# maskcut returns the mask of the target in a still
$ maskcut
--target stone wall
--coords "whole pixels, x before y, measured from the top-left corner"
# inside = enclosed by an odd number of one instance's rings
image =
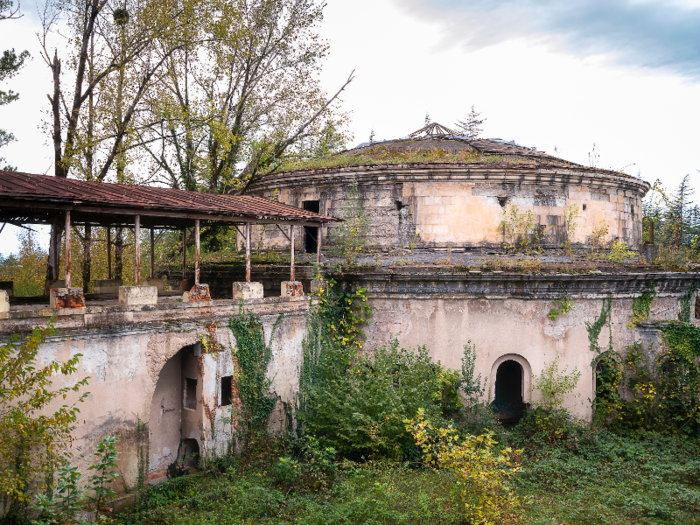
[[[302,207],[305,201],[319,201],[320,214],[340,216],[353,180],[358,182],[369,224],[369,246],[374,249],[391,250],[412,245],[417,248],[461,247],[469,248],[502,244],[504,237],[498,229],[504,213],[516,205],[520,214],[531,212],[535,217],[545,245],[558,246],[566,239],[565,216],[569,207],[576,204],[581,213],[577,220],[575,242],[588,243],[595,228],[605,223],[610,231],[605,241],[620,240],[635,248],[641,241],[642,198],[649,188],[647,183],[631,177],[579,172],[575,170],[472,169],[468,167],[377,166],[321,170],[271,176],[256,183],[251,188],[251,194],[277,199],[282,203]],[[279,229],[267,226],[264,231],[257,225],[251,238],[256,246],[263,241],[265,248],[288,248],[290,242]],[[334,226],[330,225],[324,230],[323,241],[327,244],[327,234]],[[303,234],[298,236],[297,250],[303,248]]]
[[[494,388],[498,366],[506,360],[514,360],[523,366],[523,398],[526,403],[541,401],[540,393],[531,389],[533,375],[540,375],[545,366],[560,355],[562,368],[567,365],[570,372],[575,366],[582,374],[576,390],[565,405],[581,418],[591,418],[591,404],[595,391],[594,359],[597,354],[591,351],[586,322],[593,323],[600,315],[605,300],[612,299],[612,348],[623,354],[629,344],[640,341],[649,352],[660,349],[660,333],[648,324],[641,328],[629,326],[634,298],[655,285],[659,293],[652,304],[650,318],[656,320],[677,320],[681,297],[691,285],[691,276],[646,275],[643,276],[521,276],[517,279],[512,276],[451,276],[399,275],[388,281],[364,275],[359,283],[366,288],[373,313],[370,327],[366,329],[368,349],[387,343],[395,336],[405,348],[426,344],[433,356],[449,368],[460,369],[464,345],[470,340],[477,348],[476,372],[488,380],[490,401],[494,399]],[[574,310],[553,320],[546,316],[563,293],[568,293],[574,301]],[[599,347],[607,349],[611,331],[607,325],[599,336]]]
[[[231,352],[235,339],[226,325],[230,312],[217,313],[210,309],[198,319],[144,323],[83,330],[67,330],[46,342],[39,350],[43,364],[81,354],[78,374],[70,377],[70,381],[89,376],[89,397],[80,407],[79,421],[74,436],[75,462],[83,471],[97,443],[107,435],[119,435],[120,471],[124,477],[118,483],[120,492],[135,486],[138,474],[137,421],[147,424],[150,443],[149,476],[152,482],[164,479],[167,467],[176,459],[181,441],[191,440],[203,457],[226,452],[231,442],[230,406],[222,406],[221,378],[234,374]],[[270,340],[273,324],[282,316],[272,343],[273,359],[268,371],[272,383],[271,390],[279,404],[292,402],[298,387],[298,371],[309,303],[306,299],[280,300],[248,301],[245,310],[259,313],[264,326],[266,342]],[[220,347],[220,352],[196,354],[195,345],[213,332]],[[194,398],[187,395],[188,379],[195,381]],[[276,312],[270,313],[269,304],[276,304]],[[284,422],[274,421],[280,427]]]

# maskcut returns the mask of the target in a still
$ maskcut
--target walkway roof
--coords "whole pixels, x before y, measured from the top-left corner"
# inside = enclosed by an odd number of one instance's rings
[[[260,197],[211,194],[167,188],[90,182],[17,172],[0,171],[0,221],[12,224],[49,224],[58,219],[62,220],[65,211],[71,210],[71,223],[110,226],[133,225],[135,216],[139,214],[142,226],[163,229],[178,229],[192,225],[192,220],[199,219],[203,225],[222,224],[263,223],[318,225],[340,219],[321,215],[305,210],[271,201]]]

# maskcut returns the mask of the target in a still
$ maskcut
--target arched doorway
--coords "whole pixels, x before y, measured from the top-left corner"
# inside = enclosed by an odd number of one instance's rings
[[[520,363],[513,360],[505,360],[497,367],[495,386],[495,397],[493,405],[497,412],[502,423],[507,424],[514,424],[518,422],[522,416],[526,406],[523,399],[523,388],[524,370]]]
[[[201,427],[202,411],[201,404],[202,386],[194,351],[199,347],[195,344],[184,347],[165,363],[160,372],[152,400],[149,423],[149,476],[152,481],[160,481],[165,479],[168,466],[176,462],[188,461],[187,466],[195,466],[193,460],[197,460],[199,451],[198,434]]]

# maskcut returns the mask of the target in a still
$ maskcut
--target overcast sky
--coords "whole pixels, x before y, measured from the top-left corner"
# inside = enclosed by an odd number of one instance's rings
[[[426,111],[433,120],[450,127],[467,114],[472,104],[486,119],[483,136],[513,140],[586,165],[594,144],[598,167],[621,169],[651,182],[658,178],[673,189],[687,173],[698,188],[700,161],[700,0],[656,1],[632,0],[328,0],[321,32],[332,47],[321,78],[328,92],[335,92],[354,68],[356,79],[343,94],[344,108],[352,111],[355,143],[367,141],[373,128],[377,139],[399,138],[423,126]],[[23,2],[24,19],[1,23],[0,48],[28,49],[35,58],[9,85],[21,94],[19,102],[0,108],[0,127],[12,131],[20,141],[0,150],[1,155],[23,172],[50,173],[52,151],[40,126],[48,108],[47,94],[51,89],[49,73],[38,54],[36,4]],[[6,227],[0,238],[0,254],[16,250],[14,227]]]

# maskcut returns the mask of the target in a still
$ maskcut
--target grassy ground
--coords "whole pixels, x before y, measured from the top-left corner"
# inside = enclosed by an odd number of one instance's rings
[[[370,464],[339,467],[333,480],[328,479],[326,488],[314,491],[283,482],[273,467],[241,469],[233,463],[217,472],[211,471],[175,479],[151,488],[142,512],[119,518],[123,523],[203,525],[226,524],[462,524],[460,501],[451,474],[396,464]],[[520,523],[537,524],[700,524],[700,443],[654,434],[623,438],[604,431],[582,433],[554,446],[533,445],[524,456],[522,468],[515,481],[514,490],[531,500]]]

